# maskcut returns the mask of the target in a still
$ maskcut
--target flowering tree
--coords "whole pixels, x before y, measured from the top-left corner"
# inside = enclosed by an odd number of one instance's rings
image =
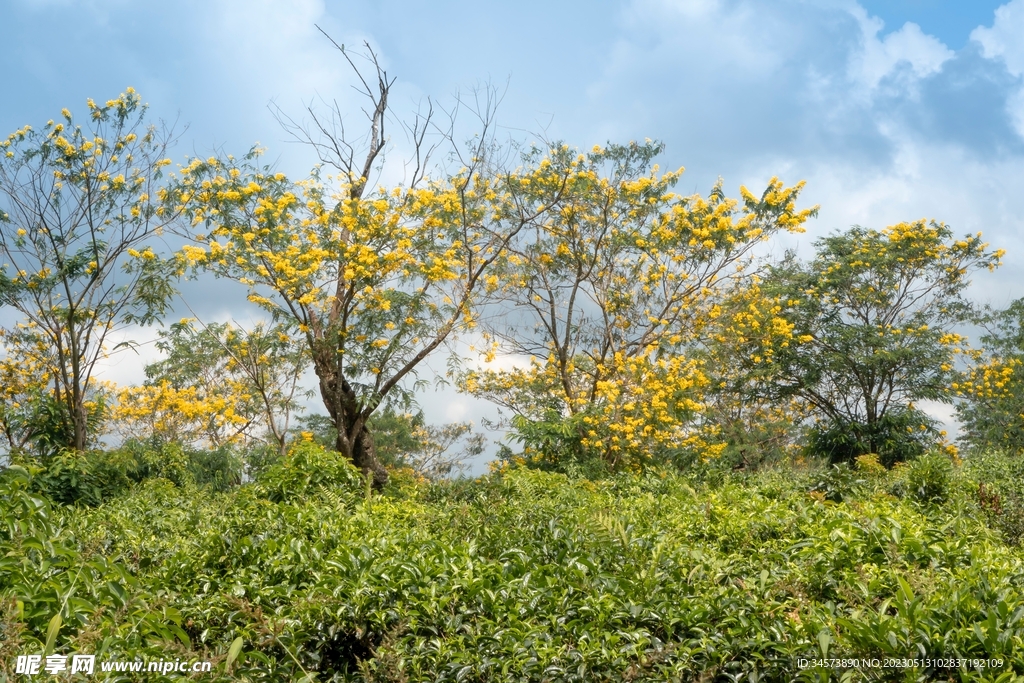
[[[709,381],[699,421],[702,431],[713,436],[717,447],[723,447],[722,456],[738,469],[787,458],[796,450],[808,412],[808,406],[797,397],[780,398],[762,392],[761,382],[771,380],[758,374],[759,366],[748,357],[757,353],[751,349],[784,346],[793,343],[793,325],[780,315],[783,309],[770,284],[763,282],[763,271],[738,280],[720,293],[719,303],[721,311],[704,329],[693,352],[702,360]]]
[[[724,293],[745,277],[742,271],[754,246],[780,230],[798,231],[815,209],[796,210],[795,203],[802,184],[787,189],[774,178],[759,199],[744,189],[742,201],[727,199],[718,185],[708,197],[676,195],[672,190],[682,171],[661,174],[652,163],[662,146],[649,142],[595,149],[581,159],[573,185],[547,220],[519,233],[501,259],[488,285],[495,309],[487,319],[487,332],[495,350],[530,360],[527,365],[507,370],[469,372],[462,377],[462,388],[512,410],[519,435],[538,456],[553,460],[598,458],[611,467],[642,463],[665,449],[715,450],[693,420],[702,410],[708,376],[698,357],[688,352],[712,322],[721,316]]]
[[[187,442],[200,442],[215,446],[236,442],[269,442],[282,456],[286,450],[291,417],[299,409],[298,400],[302,395],[298,382],[309,363],[303,348],[282,327],[257,324],[249,331],[230,324],[199,325],[193,319],[184,319],[162,332],[156,346],[165,354],[165,358],[146,367],[147,381],[143,386],[121,388],[112,417],[123,433],[138,438],[156,437]]]
[[[971,270],[997,267],[1003,251],[989,251],[980,234],[955,239],[948,225],[922,220],[890,226],[880,231],[858,227],[816,241],[816,257],[805,265],[792,258],[775,269],[772,286],[781,310],[780,314],[793,328],[792,340],[782,343],[753,342],[739,361],[761,378],[761,389],[774,399],[797,396],[809,405],[821,424],[813,433],[816,449],[840,461],[866,453],[878,453],[887,465],[923,448],[922,437],[907,438],[907,434],[928,432],[927,418],[913,408],[914,400],[952,401],[956,358],[966,350],[966,338],[954,330],[969,318],[972,308],[963,296]]]
[[[960,400],[957,405],[957,415],[962,427],[961,440],[968,445],[1024,453],[1024,299],[1017,299],[1002,311],[987,311],[982,321],[988,332],[980,338],[984,351],[973,354],[970,366],[952,386]]]
[[[66,108],[58,121],[49,121],[39,132],[26,125],[0,143],[0,305],[17,309],[49,347],[47,372],[53,379],[54,398],[64,409],[69,427],[66,447],[84,449],[89,431],[87,400],[97,362],[107,353],[106,342],[112,332],[128,323],[150,323],[162,312],[172,291],[166,268],[146,242],[176,217],[156,202],[162,167],[170,163],[165,157],[168,137],[144,125],[144,108],[138,95],[131,89],[100,106],[89,99],[89,121],[79,126]]]
[[[39,437],[42,429],[54,426],[51,420],[41,419],[46,406],[52,379],[50,373],[53,366],[50,347],[42,336],[24,324],[12,330],[0,329],[0,424],[0,432],[3,438],[3,450],[9,453],[23,450]],[[60,431],[66,426],[62,418],[57,424]]]
[[[179,256],[184,267],[200,267],[250,286],[249,299],[298,331],[310,355],[324,404],[337,429],[337,448],[382,484],[387,476],[377,459],[368,420],[378,406],[404,392],[418,365],[459,331],[475,327],[475,299],[487,282],[494,282],[490,269],[519,231],[543,221],[582,178],[584,160],[562,148],[543,160],[529,159],[515,171],[499,172],[488,166],[482,150],[459,173],[415,187],[381,188],[363,196],[364,189],[341,177],[333,188],[316,174],[298,184],[256,163],[256,157],[195,160],[182,170],[180,180],[165,197],[173,211],[185,211],[196,230]]]

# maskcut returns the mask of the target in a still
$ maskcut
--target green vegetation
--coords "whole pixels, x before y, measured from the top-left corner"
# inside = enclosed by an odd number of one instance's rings
[[[792,466],[745,476],[707,468],[684,475],[655,471],[595,481],[524,468],[509,469],[478,480],[431,484],[396,469],[385,492],[376,495],[346,458],[307,442],[251,483],[222,492],[152,476],[96,507],[62,507],[40,494],[53,474],[11,468],[2,475],[2,665],[9,676],[14,653],[43,650],[54,615],[61,615],[53,651],[95,653],[100,657],[210,659],[215,671],[203,680],[435,681],[830,680],[825,669],[798,669],[798,658],[841,657],[1002,658],[1000,670],[915,668],[864,677],[854,671],[846,680],[1011,680],[1024,673],[1024,558],[1019,549],[1020,509],[998,504],[1019,491],[1020,462],[992,453],[953,468],[945,456],[931,456],[886,472],[871,457],[844,471]],[[240,637],[241,649],[228,667],[228,649]]]
[[[659,171],[660,143],[596,146],[585,153],[559,142],[531,148],[498,145],[488,108],[468,154],[452,146],[462,170],[427,172],[429,116],[414,118],[415,169],[405,185],[370,187],[382,162],[390,80],[370,51],[379,91],[365,91],[372,103],[365,151],[320,125],[326,140],[308,140],[337,175],[290,179],[250,155],[192,159],[163,179],[165,139],[143,126],[141,99],[131,90],[102,108],[89,101],[89,126],[78,126],[68,109],[37,132],[27,126],[0,143],[0,306],[21,318],[0,331],[0,683],[25,672],[28,656],[94,655],[98,660],[210,662],[210,681],[691,681],[1024,680],[1024,333],[1024,300],[981,316],[965,295],[970,272],[999,265],[1003,252],[937,222],[913,221],[873,230],[856,227],[818,240],[812,260],[758,258],[765,240],[799,231],[818,210],[797,205],[803,185],[771,179],[762,193],[677,195],[681,171]],[[491,475],[452,480],[487,444],[471,423],[427,424],[415,398],[447,349],[446,382],[503,408],[509,435]],[[177,278],[201,274],[240,282],[269,318],[251,325],[163,319]],[[145,322],[165,325],[140,385],[118,387],[97,377],[114,331]],[[957,402],[964,458],[915,402]],[[168,675],[99,669],[99,679],[153,681]],[[968,321],[988,325],[979,350],[961,332]],[[158,237],[165,228],[183,241],[175,253]],[[302,399],[316,396],[325,412],[305,414]]]

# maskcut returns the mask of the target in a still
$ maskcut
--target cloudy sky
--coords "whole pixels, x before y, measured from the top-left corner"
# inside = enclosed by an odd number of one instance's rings
[[[814,237],[855,224],[873,227],[925,217],[945,220],[958,232],[983,231],[992,245],[1008,249],[1003,270],[975,279],[974,298],[1000,307],[1024,293],[1024,239],[1020,205],[1024,183],[1024,0],[630,0],[484,2],[480,3],[317,0],[180,0],[164,3],[121,0],[0,0],[1,130],[42,124],[66,106],[81,112],[86,98],[109,99],[133,85],[151,105],[152,116],[175,122],[183,132],[176,154],[242,153],[258,140],[283,170],[300,175],[314,162],[308,150],[288,141],[267,104],[300,118],[306,103],[333,98],[357,117],[359,102],[344,62],[315,25],[350,47],[368,40],[397,82],[392,100],[398,113],[411,111],[428,97],[449,107],[455,94],[493,83],[506,92],[497,119],[513,137],[561,139],[579,147],[651,137],[667,143],[663,168],[686,167],[682,191],[705,191],[721,176],[730,195],[742,184],[760,189],[772,175],[808,182],[805,199],[822,207],[806,235],[782,245],[807,251]],[[194,309],[209,318],[245,317],[237,291],[192,288],[185,290]],[[433,420],[480,416],[480,409],[446,393],[426,406]],[[138,358],[109,369],[112,378],[127,382],[138,369]]]

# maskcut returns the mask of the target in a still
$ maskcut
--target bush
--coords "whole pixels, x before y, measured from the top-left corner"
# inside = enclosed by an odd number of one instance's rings
[[[261,473],[257,481],[260,489],[267,498],[275,502],[285,502],[300,499],[323,490],[331,490],[357,494],[363,491],[365,481],[360,471],[343,455],[310,441],[302,441],[295,444],[284,459],[280,463],[271,466]]]
[[[248,481],[258,478],[262,472],[282,461],[282,456],[278,448],[265,443],[255,442],[246,446],[239,451],[239,457],[244,465],[243,480]],[[328,449],[333,448],[333,444],[323,446]]]
[[[53,502],[68,505],[96,506],[126,491],[133,483],[129,475],[128,459],[121,452],[90,451],[86,452],[62,451],[48,460],[44,468],[35,468],[32,483],[33,490],[45,496]]]
[[[207,486],[217,491],[225,491],[242,483],[244,466],[242,458],[235,448],[228,446],[222,446],[213,450],[187,449],[188,461],[188,470],[191,478],[198,486]]]
[[[1024,542],[1024,458],[1001,451],[979,449],[972,452],[964,464],[965,472],[975,486],[977,504],[990,528],[997,530],[1008,544],[1018,546]]]
[[[904,492],[918,502],[929,504],[941,504],[948,499],[953,470],[953,465],[948,456],[938,453],[932,453],[921,457],[909,463],[907,470]]]
[[[16,460],[33,474],[31,488],[56,504],[96,506],[125,493],[135,484],[151,479],[163,478],[178,486],[197,485],[224,491],[242,482],[242,459],[232,447],[223,447],[212,450],[197,449],[177,443],[158,440],[140,441],[131,440],[114,450],[61,451],[40,461],[22,458]]]
[[[144,441],[129,440],[113,452],[121,457],[128,476],[136,483],[153,478],[164,478],[179,486],[194,482],[193,467],[190,449],[178,442],[167,441],[159,438],[155,438]]]
[[[890,468],[897,463],[909,461],[922,455],[933,445],[939,435],[935,428],[935,420],[915,409],[905,409],[900,411],[887,414],[873,424],[837,420],[816,425],[809,430],[806,451],[809,456],[826,458],[831,464],[851,463],[860,456],[875,453],[883,466]]]
[[[858,478],[858,473],[847,463],[842,463],[833,466],[820,476],[811,488],[809,492],[818,494],[828,501],[839,503],[862,488],[866,483],[865,479]]]

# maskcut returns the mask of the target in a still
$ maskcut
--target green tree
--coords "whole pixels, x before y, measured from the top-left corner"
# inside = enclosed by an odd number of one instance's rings
[[[971,270],[998,267],[1002,251],[989,251],[980,233],[957,239],[944,223],[920,221],[894,225],[879,231],[859,227],[815,241],[816,255],[810,263],[801,263],[792,256],[774,269],[766,288],[774,294],[782,316],[792,328],[792,339],[775,338],[772,344],[751,343],[737,359],[759,380],[758,388],[774,399],[796,397],[807,403],[818,422],[811,433],[811,449],[843,461],[866,453],[878,453],[886,465],[921,451],[927,440],[918,433],[928,432],[929,422],[912,404],[921,400],[952,402],[956,357],[966,349],[966,338],[954,330],[969,319],[973,308],[963,295]]]
[[[1024,299],[1017,299],[1002,311],[987,311],[982,320],[987,332],[981,338],[983,351],[954,386],[962,399],[957,405],[957,413],[961,426],[961,441],[970,447],[1006,450],[1016,453],[1024,452]]]
[[[66,108],[57,122],[50,120],[39,132],[26,125],[0,143],[0,305],[18,310],[49,348],[47,371],[53,382],[53,398],[64,411],[68,427],[65,447],[85,449],[90,429],[88,403],[97,363],[109,352],[106,343],[112,334],[127,324],[148,324],[162,314],[172,290],[167,269],[147,242],[175,219],[175,212],[165,210],[158,198],[162,167],[170,163],[165,157],[169,137],[144,124],[145,108],[132,89],[101,106],[90,100],[88,123],[79,126]]]

